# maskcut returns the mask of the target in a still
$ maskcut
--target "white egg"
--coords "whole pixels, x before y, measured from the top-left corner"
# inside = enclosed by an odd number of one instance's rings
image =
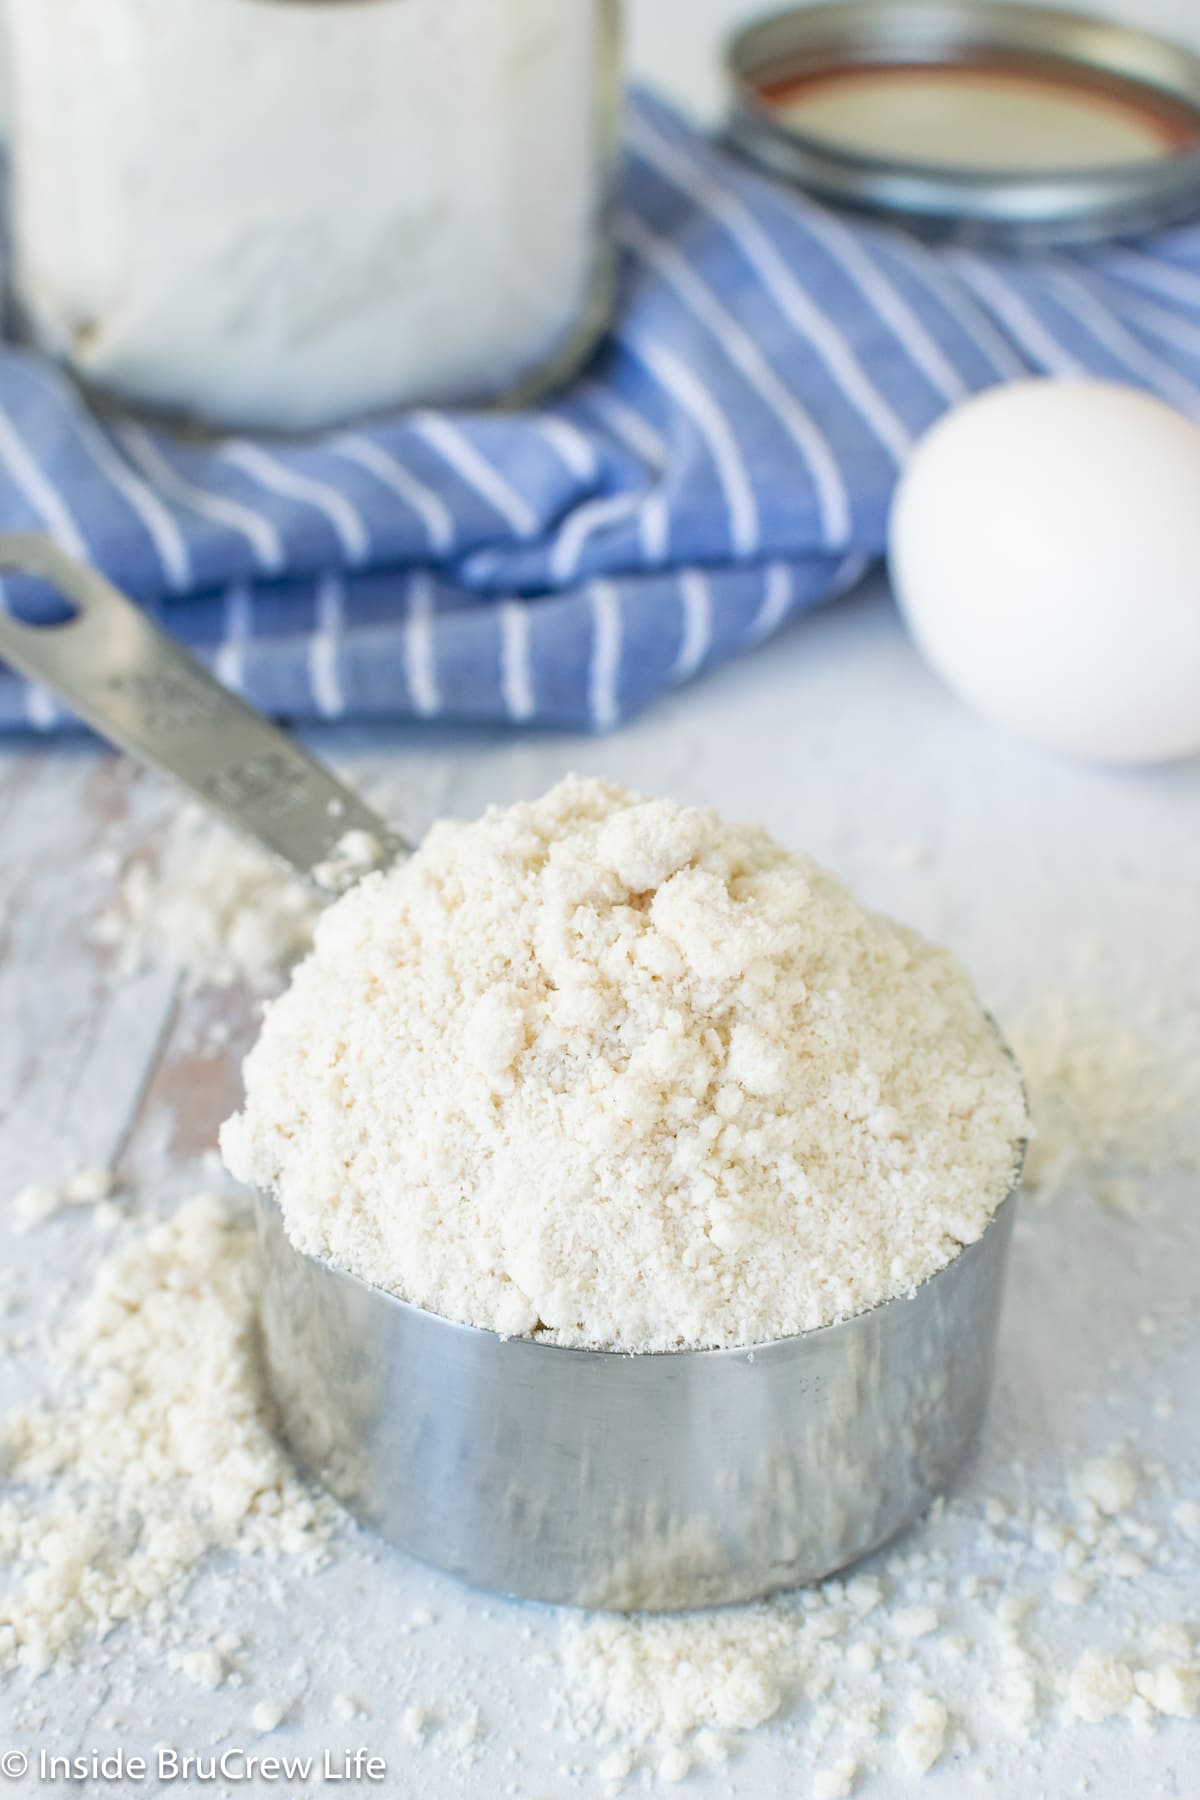
[[[941,420],[918,445],[900,483],[890,522],[890,565],[895,593],[914,638],[948,685],[983,714],[1051,747],[1112,762],[1154,762],[1200,753],[1200,429],[1165,403],[1138,390],[1098,380],[1022,381],[975,397]]]

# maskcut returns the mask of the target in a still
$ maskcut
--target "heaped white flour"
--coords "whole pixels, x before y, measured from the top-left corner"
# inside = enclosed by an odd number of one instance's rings
[[[188,988],[242,984],[261,994],[279,989],[289,965],[309,948],[318,902],[266,852],[224,831],[214,831],[189,808],[157,863],[135,862],[123,873],[117,902],[97,921],[96,940],[116,950],[122,969],[136,968],[147,952],[164,952],[180,965]]]
[[[304,1487],[273,1437],[259,1375],[256,1334],[257,1269],[253,1229],[218,1196],[202,1194],[105,1261],[73,1327],[62,1343],[70,1371],[61,1393],[49,1403],[16,1410],[0,1422],[0,1464],[6,1477],[0,1501],[0,1567],[13,1577],[0,1588],[0,1675],[17,1666],[41,1672],[83,1640],[104,1638],[118,1624],[138,1617],[161,1621],[177,1604],[209,1552],[232,1549],[271,1554],[316,1554],[335,1509]]]
[[[510,1334],[546,1333],[563,1342],[641,1350],[753,1343],[824,1325],[912,1289],[982,1233],[1010,1186],[1026,1119],[1019,1078],[957,961],[901,926],[864,910],[832,874],[776,845],[763,829],[572,777],[537,802],[489,812],[475,824],[440,823],[409,862],[367,879],[319,920],[314,950],[270,1012],[246,1067],[246,1107],[221,1134],[227,1164],[240,1179],[275,1191],[294,1243],[438,1313]]]

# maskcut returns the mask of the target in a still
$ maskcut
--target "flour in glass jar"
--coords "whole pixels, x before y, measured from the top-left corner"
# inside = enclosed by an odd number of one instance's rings
[[[613,73],[610,0],[325,0],[7,0],[6,64],[14,186],[16,275],[22,308],[36,336],[94,386],[146,405],[234,427],[307,430],[382,407],[474,400],[505,392],[564,357],[604,307],[603,217],[610,153]]]

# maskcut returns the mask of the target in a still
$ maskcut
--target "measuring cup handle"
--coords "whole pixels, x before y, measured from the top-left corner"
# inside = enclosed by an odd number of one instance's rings
[[[145,613],[100,574],[37,534],[0,534],[0,574],[22,573],[44,580],[73,610],[62,622],[30,623],[0,606],[0,656],[26,677],[47,687],[95,731],[146,764],[172,777],[202,804],[322,888],[337,890],[372,866],[385,866],[409,848],[371,809],[303,751],[298,744],[214,679],[200,662],[152,623]],[[340,847],[350,832],[367,835],[355,840],[352,867]]]

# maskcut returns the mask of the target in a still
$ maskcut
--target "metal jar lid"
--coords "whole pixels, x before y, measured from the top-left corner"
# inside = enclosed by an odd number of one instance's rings
[[[1200,212],[1200,57],[1151,34],[1075,14],[992,0],[839,0],[789,10],[750,25],[733,39],[726,53],[733,91],[728,137],[741,152],[829,203],[897,218],[927,234],[1015,246],[1074,243],[1161,227]]]

